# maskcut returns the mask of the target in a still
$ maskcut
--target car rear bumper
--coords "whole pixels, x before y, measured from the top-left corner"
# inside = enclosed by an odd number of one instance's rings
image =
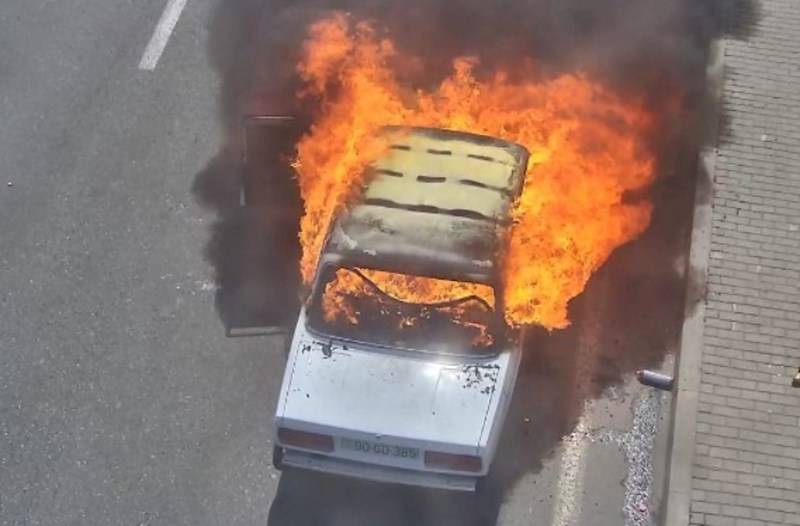
[[[471,492],[475,491],[477,481],[477,477],[411,470],[364,463],[360,462],[337,458],[290,449],[284,449],[281,459],[281,464],[286,467],[290,467],[387,483],[393,483],[430,488]]]

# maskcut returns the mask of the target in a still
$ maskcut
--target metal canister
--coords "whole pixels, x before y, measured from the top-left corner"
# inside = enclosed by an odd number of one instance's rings
[[[636,373],[636,378],[641,384],[662,390],[671,391],[674,383],[673,377],[660,373],[648,370],[638,370]]]

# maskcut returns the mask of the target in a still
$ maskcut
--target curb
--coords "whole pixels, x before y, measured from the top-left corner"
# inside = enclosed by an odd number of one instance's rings
[[[708,117],[710,122],[709,137],[714,138],[714,142],[700,153],[698,165],[698,179],[696,188],[689,257],[686,270],[687,282],[686,299],[680,347],[677,358],[676,389],[673,393],[671,427],[668,448],[668,460],[665,489],[665,512],[663,526],[687,526],[690,520],[692,484],[692,469],[694,460],[699,390],[701,379],[701,373],[707,280],[710,246],[712,215],[711,195],[713,186],[719,128],[722,88],[724,78],[724,40],[718,40],[709,45],[706,72],[706,78],[717,103]]]

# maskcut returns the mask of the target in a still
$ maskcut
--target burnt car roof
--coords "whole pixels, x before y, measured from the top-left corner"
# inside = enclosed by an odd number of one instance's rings
[[[522,145],[481,135],[430,128],[407,128],[387,127],[384,133],[389,134],[391,145],[388,152],[370,167],[373,172],[360,200],[339,218],[333,228],[323,255],[334,257],[348,264],[449,278],[465,279],[482,282],[494,282],[496,266],[504,248],[514,200],[519,196],[524,180],[529,153]]]

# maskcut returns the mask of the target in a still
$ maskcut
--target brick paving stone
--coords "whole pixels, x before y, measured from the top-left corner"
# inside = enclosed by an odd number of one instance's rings
[[[800,363],[800,0],[761,0],[761,16],[748,39],[728,39],[724,46],[725,76],[722,107],[726,117],[716,155],[712,204],[712,221],[702,364],[689,524],[700,526],[800,525],[800,390],[791,388],[790,380]]]

